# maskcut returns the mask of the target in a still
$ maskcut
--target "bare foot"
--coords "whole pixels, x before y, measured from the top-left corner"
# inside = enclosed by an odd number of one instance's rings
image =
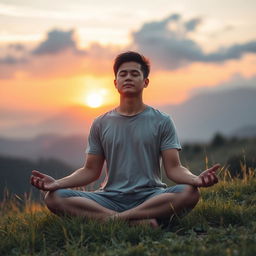
[[[130,225],[149,225],[153,228],[158,228],[159,226],[159,225],[156,219],[153,218],[151,219],[134,220],[131,220],[129,221]]]

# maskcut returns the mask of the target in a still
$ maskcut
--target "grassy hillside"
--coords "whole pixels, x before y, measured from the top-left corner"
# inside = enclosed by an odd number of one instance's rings
[[[168,255],[197,255],[218,256],[222,255],[233,256],[256,256],[256,170],[251,168],[242,168],[249,171],[241,179],[231,178],[227,170],[223,170],[220,174],[221,181],[213,187],[205,189],[201,189],[202,197],[198,205],[190,214],[174,223],[170,230],[155,229],[145,226],[130,227],[124,222],[110,222],[103,224],[78,218],[60,218],[49,213],[45,207],[34,203],[29,199],[11,196],[1,203],[0,224],[0,255],[84,255],[105,256]]]
[[[195,173],[199,173],[207,167],[213,165],[211,164],[219,163],[229,170],[231,174],[238,174],[241,164],[246,164],[247,166],[256,167],[255,149],[256,145],[256,138],[249,138],[245,139],[235,138],[226,138],[220,134],[216,134],[209,143],[204,143],[184,144],[183,149],[180,153],[182,164],[186,166]]]
[[[43,170],[45,174],[51,175],[56,178],[60,178],[67,175],[71,172],[72,168],[66,164],[54,159],[39,159],[36,161],[31,161],[26,159],[16,158],[4,156],[0,156],[0,202],[3,198],[4,190],[8,189],[11,193],[15,194],[20,195],[31,192],[34,198],[38,198],[39,196],[37,189],[33,189],[29,182],[29,179],[31,175],[31,171],[34,169],[39,170]]]

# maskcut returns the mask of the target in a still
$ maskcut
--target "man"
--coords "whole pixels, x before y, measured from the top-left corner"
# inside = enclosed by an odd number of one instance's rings
[[[88,140],[87,154],[84,166],[68,176],[58,180],[37,171],[32,171],[31,184],[41,190],[46,191],[45,202],[48,208],[56,214],[67,214],[73,216],[81,216],[105,221],[112,218],[127,220],[132,223],[147,222],[154,227],[176,215],[180,215],[192,209],[197,203],[200,197],[198,187],[205,187],[213,185],[219,181],[216,175],[219,164],[204,171],[198,176],[194,175],[180,163],[179,155],[180,145],[173,122],[169,116],[143,103],[143,91],[149,84],[148,78],[150,67],[148,60],[137,52],[126,52],[121,54],[115,59],[114,68],[115,77],[114,84],[120,95],[120,103],[117,108],[106,113],[95,120],[91,128]],[[107,176],[103,186],[98,191],[88,192],[72,190],[67,188],[85,186],[97,180],[101,173],[104,162],[106,160]],[[162,158],[167,177],[180,185],[168,188],[160,179],[160,158]]]

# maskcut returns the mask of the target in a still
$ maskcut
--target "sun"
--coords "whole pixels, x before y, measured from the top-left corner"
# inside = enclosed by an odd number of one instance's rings
[[[89,93],[86,97],[85,101],[86,105],[87,105],[92,108],[97,108],[101,106],[102,106],[103,102],[103,97],[102,93],[93,92]]]

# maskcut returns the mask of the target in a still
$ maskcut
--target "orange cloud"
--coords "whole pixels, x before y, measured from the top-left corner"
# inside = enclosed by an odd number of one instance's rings
[[[93,43],[83,50],[78,47],[78,39],[74,30],[65,31],[53,30],[47,34],[45,39],[40,42],[32,49],[22,44],[18,44],[7,47],[5,56],[0,56],[0,78],[1,106],[13,108],[43,108],[50,109],[71,104],[83,104],[87,94],[97,90],[105,89],[107,93],[104,100],[104,105],[118,103],[118,98],[113,85],[113,75],[112,66],[115,55],[127,49],[113,45],[103,46],[97,43]],[[160,47],[157,43],[162,38],[165,46],[171,39],[168,33],[167,38],[159,37],[155,44],[145,44],[146,49],[155,54],[151,57],[152,71],[150,77],[150,85],[145,92],[145,99],[148,104],[160,105],[161,104],[180,103],[188,98],[193,88],[212,87],[230,79],[233,75],[237,73],[246,78],[255,75],[256,54],[245,54],[248,45],[250,52],[254,51],[254,44],[246,43],[238,49],[240,58],[231,61],[228,57],[224,63],[212,63],[205,59],[189,59],[184,53],[179,56],[181,62],[175,64],[175,59],[172,60],[172,65],[168,66],[170,53],[174,54],[174,48],[165,48],[166,55],[162,58],[156,54]],[[129,46],[142,48],[144,46],[136,41],[136,35],[145,39],[150,39],[146,35],[156,36],[156,27],[164,28],[159,32],[162,37],[164,31],[170,33],[178,40],[183,40],[183,44],[177,44],[181,47],[187,44],[196,48],[198,53],[205,56],[198,44],[188,38],[188,32],[195,29],[200,24],[201,20],[195,18],[182,23],[187,32],[183,34],[179,31],[174,31],[166,25],[170,22],[176,22],[181,17],[172,15],[165,20],[146,24],[134,34],[134,43]],[[182,65],[184,57],[186,60],[187,66]],[[234,47],[230,45],[233,54]],[[214,53],[206,55],[213,57]],[[155,32],[150,35],[150,31]],[[181,33],[179,38],[176,36]]]
[[[152,73],[149,86],[145,92],[146,99],[150,102],[152,102],[155,104],[168,104],[172,103],[177,104],[188,99],[191,95],[191,92],[196,88],[211,87],[215,87],[224,82],[229,80],[235,74],[239,74],[245,78],[249,78],[255,75],[256,71],[255,69],[256,55],[249,55],[244,57],[241,61],[229,61],[224,64],[220,65],[196,63],[191,65],[188,67],[173,71],[157,71]]]

